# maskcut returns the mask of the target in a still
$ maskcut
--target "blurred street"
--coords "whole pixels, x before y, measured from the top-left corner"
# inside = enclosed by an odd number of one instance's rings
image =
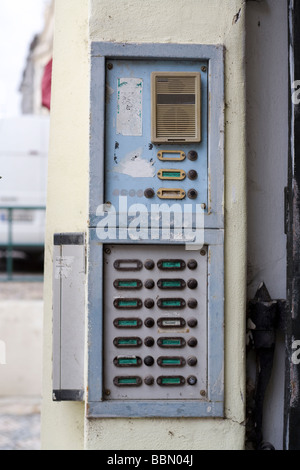
[[[50,110],[54,23],[54,0],[1,0],[0,54],[3,66],[0,75],[0,158],[1,162],[0,191],[0,450],[40,450],[40,415],[42,388],[43,313],[43,284],[46,194],[47,190]]]
[[[26,398],[22,398],[0,398],[0,450],[40,450],[40,399]]]
[[[0,338],[5,341],[7,349],[6,354],[6,365],[0,365],[0,450],[40,450],[40,421],[41,399],[41,373],[42,339],[43,291],[43,282],[11,282],[9,283],[0,283]],[[29,265],[27,270],[22,270],[24,275],[28,274],[31,270]],[[44,274],[40,271],[40,275]]]

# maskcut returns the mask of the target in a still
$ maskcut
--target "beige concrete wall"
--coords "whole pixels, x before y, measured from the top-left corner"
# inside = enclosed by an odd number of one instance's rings
[[[88,215],[88,176],[89,154],[89,57],[88,34],[88,0],[56,0],[56,15],[54,49],[52,107],[51,112],[51,132],[49,153],[47,219],[45,259],[45,305],[43,391],[42,424],[42,439],[43,447],[49,449],[82,449],[84,433],[84,406],[80,404],[52,403],[52,279],[53,233],[63,231],[86,231]]]
[[[245,180],[245,69],[244,62],[245,0],[128,0],[56,0],[56,30],[54,48],[54,68],[49,180],[46,259],[45,306],[43,441],[43,448],[134,449],[240,449],[244,446],[245,371],[244,360],[244,336],[246,265],[246,203]],[[225,297],[225,410],[226,420],[210,419],[84,420],[84,406],[71,404],[52,404],[51,399],[51,332],[52,298],[51,284],[52,274],[52,236],[55,231],[85,231],[87,227],[88,186],[89,104],[89,41],[188,43],[224,44],[226,48],[226,161],[225,210],[226,214]]]

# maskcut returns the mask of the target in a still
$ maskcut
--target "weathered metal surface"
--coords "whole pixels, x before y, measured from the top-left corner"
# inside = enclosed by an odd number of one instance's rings
[[[252,442],[255,449],[263,450],[263,447],[272,448],[273,446],[263,441],[263,411],[265,395],[271,376],[273,364],[276,340],[276,331],[282,324],[282,317],[284,317],[285,307],[285,300],[272,300],[268,291],[264,283],[261,283],[253,300],[249,301],[248,308],[248,329],[251,340],[250,344],[255,349],[258,368],[255,390],[253,395],[252,418],[252,426],[248,432],[248,440]]]

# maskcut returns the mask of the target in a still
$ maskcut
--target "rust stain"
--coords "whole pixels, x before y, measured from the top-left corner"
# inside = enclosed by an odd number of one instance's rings
[[[212,203],[211,198],[212,198],[211,189],[211,170],[209,167],[208,176],[208,215],[212,214],[211,213],[211,207]]]
[[[299,395],[299,380],[297,371],[295,367],[291,363],[290,373],[291,379],[290,383],[291,393],[290,402],[290,406],[293,407],[295,403],[297,403]]]

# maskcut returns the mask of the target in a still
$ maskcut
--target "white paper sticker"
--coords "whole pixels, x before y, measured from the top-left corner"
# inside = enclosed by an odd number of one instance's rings
[[[142,108],[143,86],[143,80],[136,78],[118,78],[117,91],[117,133],[126,136],[142,136]]]
[[[154,177],[155,173],[154,162],[149,161],[143,158],[142,157],[143,148],[141,147],[129,153],[122,159],[116,164],[113,171],[119,173],[130,176],[134,178],[145,178]]]

